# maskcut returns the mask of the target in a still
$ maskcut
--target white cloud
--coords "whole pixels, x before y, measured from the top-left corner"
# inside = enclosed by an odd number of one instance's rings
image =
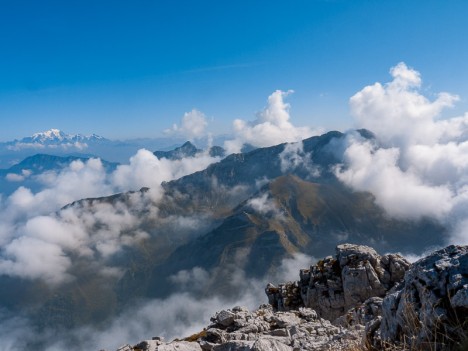
[[[443,92],[438,94],[432,101],[421,93],[422,82],[420,73],[407,67],[403,62],[391,69],[392,81],[386,84],[376,83],[361,90],[350,99],[351,112],[356,118],[358,126],[368,129],[375,133],[377,141],[370,141],[350,134],[346,139],[347,147],[344,153],[344,164],[336,170],[337,177],[355,189],[373,192],[377,204],[384,208],[390,215],[402,218],[416,219],[427,216],[438,219],[449,228],[454,228],[452,236],[449,240],[453,242],[468,242],[468,232],[462,229],[468,218],[468,118],[468,114],[458,117],[441,119],[440,115],[443,109],[451,106],[458,100],[458,96]]]
[[[116,170],[112,175],[112,182],[120,191],[131,190],[137,190],[143,187],[148,187],[156,191],[162,182],[179,178],[185,175],[193,173],[204,169],[212,163],[221,160],[216,157],[211,157],[205,153],[198,154],[196,157],[185,158],[178,160],[172,160],[164,158],[159,159],[151,152],[144,149],[140,149],[135,156],[131,156],[129,165],[119,165]]]
[[[376,196],[376,203],[383,207],[390,215],[401,218],[418,218],[424,216],[429,216],[442,219],[449,213],[453,206],[452,201],[453,195],[449,187],[441,185],[437,186],[428,183],[417,174],[409,170],[402,170],[398,164],[400,157],[400,150],[396,148],[376,148],[369,142],[359,142],[353,139],[345,152],[344,158],[346,166],[337,172],[338,178],[355,189],[369,191]]]
[[[6,176],[6,180],[10,181],[11,182],[20,182],[24,180],[25,178],[22,174],[10,173],[9,172]]]
[[[67,272],[71,265],[71,260],[65,254],[60,246],[33,237],[23,236],[14,240],[4,248],[4,257],[0,262],[0,272],[4,274],[34,279],[41,279],[50,284],[57,284],[71,279]]]
[[[25,318],[17,315],[11,316],[0,314],[0,336],[3,344],[9,351],[21,351],[31,342],[43,342],[45,349],[49,351],[64,350],[103,349],[114,350],[125,344],[135,344],[140,341],[150,339],[155,336],[161,336],[170,341],[175,338],[183,338],[199,332],[210,323],[210,318],[217,311],[238,306],[245,306],[251,310],[268,301],[264,291],[267,282],[280,283],[299,279],[299,269],[308,267],[317,260],[313,258],[302,254],[296,254],[291,257],[283,259],[277,270],[271,275],[257,279],[246,278],[245,273],[236,263],[232,265],[233,270],[230,274],[230,279],[225,283],[231,285],[233,296],[215,295],[202,298],[193,293],[193,289],[184,290],[184,287],[190,287],[190,283],[194,278],[200,285],[212,278],[210,273],[198,267],[188,271],[182,271],[173,276],[173,281],[180,283],[185,292],[177,292],[166,298],[142,301],[128,306],[117,316],[111,321],[100,328],[93,326],[85,326],[71,330],[63,330],[58,335],[56,330],[48,328],[39,332]],[[70,340],[79,340],[75,343],[70,343]]]
[[[419,92],[422,82],[419,72],[407,67],[403,62],[389,70],[394,80],[383,85],[378,82],[361,90],[350,99],[351,114],[355,117],[359,127],[367,128],[377,135],[379,140],[389,145],[403,146],[409,144],[432,144],[438,141],[445,133],[452,134],[453,123],[434,120],[444,108],[453,106],[454,102],[458,100],[458,96],[443,92],[438,94],[436,99],[431,101]]]
[[[195,138],[200,138],[206,136],[206,127],[208,126],[208,122],[205,114],[200,111],[196,109],[192,109],[190,112],[186,112],[183,117],[181,121],[180,125],[174,124],[172,128],[165,131],[168,134],[175,134],[180,135],[187,138],[191,140]]]
[[[239,152],[244,144],[250,144],[257,147],[265,147],[287,142],[295,142],[317,134],[319,132],[308,127],[295,127],[290,121],[290,116],[289,111],[290,105],[283,101],[285,97],[292,93],[292,91],[285,91],[277,90],[268,97],[268,105],[264,110],[257,114],[256,120],[252,122],[248,122],[237,118],[233,123],[234,133],[234,139],[226,141],[224,146],[229,153]]]
[[[96,262],[97,269],[105,274],[118,274],[119,267],[108,266],[107,259],[125,247],[134,245],[150,235],[140,229],[141,221],[154,220],[158,215],[157,202],[162,194],[161,183],[201,170],[219,159],[202,154],[195,157],[172,161],[165,159],[160,160],[147,150],[140,150],[130,160],[129,164],[118,166],[114,172],[108,174],[99,159],[91,159],[85,162],[77,160],[72,162],[64,169],[59,172],[46,172],[36,177],[44,187],[36,192],[22,186],[9,196],[0,199],[0,244],[2,248],[0,259],[0,273],[30,279],[42,279],[51,284],[60,284],[73,278],[70,274],[73,263],[69,257],[84,258]],[[84,202],[79,206],[70,206],[65,209],[59,210],[64,206],[80,199],[107,196],[120,191],[138,190],[143,187],[150,187],[150,191],[143,193],[137,192],[126,197],[126,201],[98,202]],[[182,217],[168,218],[165,223],[172,223],[180,235],[187,235],[188,228],[193,232],[204,227],[203,218]]]
[[[316,258],[306,255],[302,253],[294,253],[292,258],[287,258],[283,259],[278,269],[273,278],[276,283],[281,283],[289,281],[294,281],[299,280],[300,276],[299,277],[300,269],[309,268],[313,264],[317,262]]]
[[[274,216],[282,217],[282,215],[274,200],[270,199],[268,193],[265,193],[260,196],[255,198],[250,199],[247,203],[247,205],[251,207],[257,212],[264,215],[271,214],[276,215]]]

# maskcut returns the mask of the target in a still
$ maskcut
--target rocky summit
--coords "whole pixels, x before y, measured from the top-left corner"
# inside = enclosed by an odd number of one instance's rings
[[[320,350],[468,350],[468,246],[450,246],[429,255],[412,264],[397,254],[380,255],[371,247],[360,245],[344,244],[337,246],[335,257],[327,257],[308,268],[300,270],[300,280],[278,285],[268,284],[265,290],[270,304],[260,306],[256,311],[250,311],[241,306],[217,312],[211,319],[211,324],[198,333],[181,340],[165,342],[157,336],[133,346],[125,345],[117,351],[167,351],[171,350],[188,351],[211,350],[215,351]]]
[[[410,264],[401,255],[391,254],[381,256],[372,248],[360,245],[343,244],[336,247],[336,257],[328,256],[311,267],[300,271],[300,281],[291,283],[282,284],[277,288],[271,284],[267,286],[266,291],[270,303],[278,310],[285,310],[296,309],[301,306],[313,308],[322,317],[332,321],[338,318],[351,308],[360,304],[372,297],[384,297],[387,291],[402,279]]]

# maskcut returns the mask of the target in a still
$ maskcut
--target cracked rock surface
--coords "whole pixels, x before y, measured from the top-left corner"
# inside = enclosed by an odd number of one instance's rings
[[[319,261],[308,269],[300,270],[300,281],[282,284],[278,288],[269,283],[266,289],[266,293],[272,306],[279,311],[285,311],[304,306],[314,309],[320,317],[330,320],[334,320],[342,316],[350,309],[358,306],[371,297],[384,297],[387,291],[391,289],[395,284],[401,281],[410,264],[407,260],[397,254],[389,254],[381,256],[372,248],[362,245],[343,244],[336,247],[336,257],[329,256]]]
[[[405,276],[401,287],[396,291],[387,295],[382,301],[382,316],[380,330],[380,338],[385,342],[393,342],[397,341],[406,342],[416,347],[433,340],[440,340],[441,344],[460,339],[460,333],[467,333],[463,329],[468,322],[468,246],[459,246],[451,245],[428,256],[414,263]]]
[[[357,344],[361,341],[359,331],[354,331],[332,325],[330,321],[319,318],[313,309],[301,308],[297,311],[281,312],[275,312],[270,305],[263,305],[255,311],[250,311],[243,307],[235,307],[229,310],[222,310],[210,319],[212,323],[192,342],[182,341],[176,341],[167,344],[160,341],[149,340],[136,345],[134,349],[145,351],[167,351],[171,350],[190,351],[201,350],[224,351],[265,351],[334,350],[341,350],[353,343]]]

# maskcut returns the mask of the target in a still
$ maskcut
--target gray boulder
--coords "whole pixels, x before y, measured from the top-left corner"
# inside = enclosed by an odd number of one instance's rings
[[[412,347],[426,347],[432,349],[444,348],[448,345],[461,340],[467,335],[468,311],[467,289],[468,285],[468,246],[457,246],[453,245],[435,252],[416,262],[406,274],[403,283],[399,289],[385,297],[382,304],[382,318],[380,328],[380,334],[381,342],[401,342]]]

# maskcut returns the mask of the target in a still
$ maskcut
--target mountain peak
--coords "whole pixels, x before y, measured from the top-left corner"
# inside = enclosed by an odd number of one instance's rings
[[[155,151],[153,154],[159,158],[159,159],[164,158],[173,160],[180,159],[187,157],[193,157],[198,153],[202,152],[202,150],[198,148],[189,141],[186,141],[182,146],[178,147],[173,150],[169,151]]]
[[[106,139],[98,135],[94,134],[87,136],[80,134],[68,134],[56,128],[53,128],[46,131],[34,133],[31,137],[27,137],[20,140],[20,142],[25,143],[49,144],[72,143],[86,143],[92,141],[102,141]]]
[[[35,140],[41,141],[48,140],[60,140],[60,141],[66,138],[67,136],[65,133],[58,129],[53,128],[47,131],[35,133],[32,135],[32,139]]]
[[[195,147],[194,144],[193,145],[190,141],[186,141],[181,147]]]

